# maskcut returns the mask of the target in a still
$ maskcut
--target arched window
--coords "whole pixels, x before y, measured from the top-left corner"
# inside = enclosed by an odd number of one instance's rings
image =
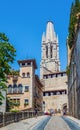
[[[46,46],[46,58],[48,58],[48,46]]]
[[[25,77],[25,73],[22,73],[22,76]]]
[[[15,83],[13,86],[13,93],[17,93],[17,85]]]
[[[31,73],[27,72],[27,77],[30,78],[30,74]]]
[[[12,93],[12,85],[9,85],[8,88],[8,93]]]
[[[22,93],[22,88],[23,88],[21,83],[20,85],[19,83],[18,88],[18,93]]]

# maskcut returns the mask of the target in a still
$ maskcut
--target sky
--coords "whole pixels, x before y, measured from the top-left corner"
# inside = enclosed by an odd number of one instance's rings
[[[19,60],[30,59],[35,58],[37,63],[38,68],[36,72],[39,76],[40,70],[41,53],[41,49],[42,33],[46,31],[46,25],[49,20],[53,21],[56,34],[58,34],[59,40],[59,48],[61,67],[61,71],[63,71],[66,69],[67,63],[67,55],[66,40],[68,33],[69,18],[70,14],[70,10],[71,4],[73,0],[0,0],[0,32],[4,32],[7,36],[9,39],[11,44],[15,47],[16,51],[16,55],[14,63],[11,65],[13,69],[19,69],[19,66],[17,62]]]

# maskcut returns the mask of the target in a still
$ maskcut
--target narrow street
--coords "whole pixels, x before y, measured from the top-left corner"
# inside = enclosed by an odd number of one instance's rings
[[[64,117],[56,116],[42,116],[35,118],[31,118],[24,120],[23,120],[19,122],[13,123],[4,127],[0,128],[0,130],[15,130],[13,129],[18,130],[80,130],[80,128],[79,124],[65,116]]]
[[[63,117],[53,116],[49,119],[50,118],[47,118],[43,120],[41,120],[31,129],[29,130],[80,130],[80,126],[74,121],[73,121],[70,119],[66,117]]]

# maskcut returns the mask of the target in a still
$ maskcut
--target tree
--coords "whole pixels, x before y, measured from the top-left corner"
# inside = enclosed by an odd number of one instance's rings
[[[76,25],[78,21],[77,22],[76,14],[80,12],[80,0],[76,0],[74,1],[76,2],[72,3],[70,14],[70,19],[69,26],[69,30],[68,43],[70,48],[72,48],[73,45],[75,40],[75,32],[76,34],[75,29],[75,25]]]
[[[9,99],[11,98],[7,97],[6,100],[6,111],[8,112],[12,111],[12,110],[15,106],[17,107],[21,104],[18,102],[16,103]]]
[[[7,76],[10,72],[11,66],[10,68],[10,63],[13,63],[14,59],[15,55],[16,56],[15,52],[16,54],[16,51],[14,47],[13,47],[9,41],[9,40],[5,34],[4,33],[0,33],[0,106],[2,103],[2,101],[4,97],[3,98],[2,91],[5,91],[7,86],[6,87],[7,80]]]
[[[11,69],[10,73],[8,74],[15,76],[19,76],[19,70],[17,70]]]

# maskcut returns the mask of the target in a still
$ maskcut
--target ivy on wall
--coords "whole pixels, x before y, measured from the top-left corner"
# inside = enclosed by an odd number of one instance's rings
[[[76,31],[75,33],[75,25],[76,25],[78,21],[76,16],[80,11],[80,0],[75,0],[72,4],[70,14],[69,28],[68,32],[69,30],[68,40],[68,44],[70,49],[71,49],[74,43]]]

